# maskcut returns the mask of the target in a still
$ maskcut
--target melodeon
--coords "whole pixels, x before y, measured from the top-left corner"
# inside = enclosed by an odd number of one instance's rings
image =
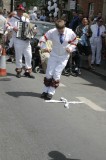
[[[18,29],[16,37],[22,40],[25,40],[33,38],[35,34],[34,32],[35,30],[35,24],[30,23],[26,22],[23,22],[19,21],[18,23],[17,21],[17,25]]]

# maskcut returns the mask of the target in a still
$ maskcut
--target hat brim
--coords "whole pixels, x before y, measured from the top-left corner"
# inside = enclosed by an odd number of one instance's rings
[[[16,9],[16,10],[25,12],[25,9]]]

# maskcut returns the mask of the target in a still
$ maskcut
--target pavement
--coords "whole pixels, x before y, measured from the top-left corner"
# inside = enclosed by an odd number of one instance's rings
[[[90,72],[91,72],[99,76],[105,77],[106,79],[106,58],[104,59],[102,59],[101,64],[99,67],[95,65],[95,67],[94,65],[95,70],[88,70],[88,65],[87,56],[83,55],[81,55],[81,68],[89,71]],[[9,57],[5,58],[8,59],[8,58]],[[0,56],[0,58],[1,58],[1,57]]]
[[[101,60],[101,65],[99,66],[94,65],[96,66],[94,66],[95,70],[89,70],[91,72],[99,76],[105,77],[106,79],[106,58]],[[83,55],[82,57],[81,55],[81,68],[86,69],[84,70],[88,70],[88,65],[87,57]]]

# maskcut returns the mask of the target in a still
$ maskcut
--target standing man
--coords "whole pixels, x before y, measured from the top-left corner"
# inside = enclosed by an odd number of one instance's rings
[[[73,17],[69,25],[69,28],[73,30],[75,33],[75,31],[77,27],[78,26],[82,23],[83,15],[82,13],[77,14],[77,12],[75,11],[72,12],[73,16]]]
[[[3,15],[6,19],[7,17],[7,10],[5,9],[3,9]]]
[[[3,44],[3,37],[6,26],[6,22],[7,24],[6,18],[4,18],[2,9],[0,9],[0,53],[1,55]]]
[[[34,21],[38,20],[36,11],[34,11],[30,16],[30,20]]]
[[[41,98],[48,99],[48,100],[52,99],[52,97],[55,93],[56,88],[59,86],[60,78],[61,74],[63,70],[66,65],[70,55],[75,49],[77,44],[76,34],[70,29],[65,27],[65,21],[60,19],[55,22],[55,24],[56,28],[49,30],[44,36],[44,41],[51,40],[52,42],[52,50],[48,61],[46,73],[46,77],[44,79],[44,89],[42,95],[41,93]]]
[[[97,66],[100,66],[101,61],[101,57],[102,45],[102,36],[104,35],[105,31],[105,26],[103,24],[103,19],[100,17],[98,17],[96,24],[91,25],[90,30],[91,28],[92,35],[90,39],[90,41],[92,52],[92,56],[91,63],[93,66],[95,62]]]
[[[16,73],[17,73],[16,77],[19,78],[21,77],[22,67],[22,57],[24,54],[25,60],[25,74],[24,72],[25,77],[31,78],[35,78],[34,77],[32,74],[31,76],[32,68],[31,62],[32,58],[32,52],[31,48],[30,41],[29,39],[18,38],[17,35],[18,30],[19,30],[18,26],[18,22],[24,22],[29,23],[29,19],[24,17],[23,14],[25,12],[25,8],[22,5],[18,5],[17,10],[17,15],[11,18],[9,22],[9,26],[10,25],[13,32],[13,40],[15,52],[16,62]]]

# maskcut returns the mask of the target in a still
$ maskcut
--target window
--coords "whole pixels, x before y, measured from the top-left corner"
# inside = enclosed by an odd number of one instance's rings
[[[89,15],[93,15],[94,13],[94,3],[89,3],[89,10],[88,11]]]

